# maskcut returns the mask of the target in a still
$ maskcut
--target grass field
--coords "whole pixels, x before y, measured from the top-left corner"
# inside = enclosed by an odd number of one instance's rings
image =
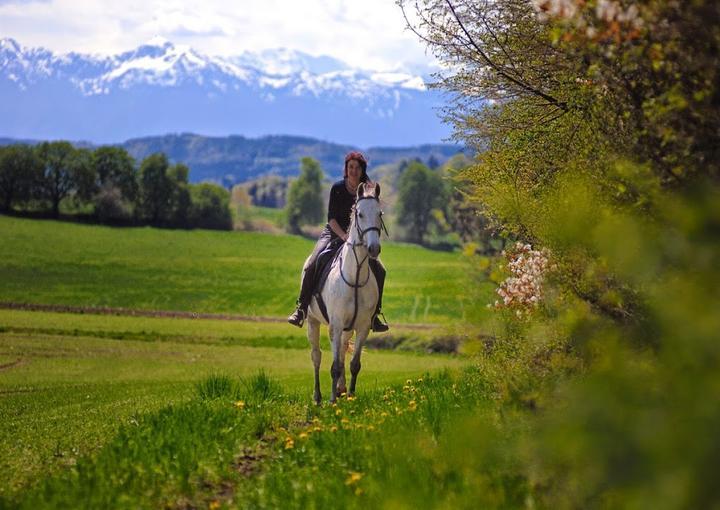
[[[303,261],[312,249],[313,241],[298,237],[246,232],[179,231],[146,228],[115,228],[0,216],[0,300],[35,303],[232,313],[247,315],[285,317],[291,312],[299,289],[299,276]],[[415,246],[385,242],[381,257],[388,270],[384,302],[384,312],[392,323],[417,322],[445,323],[485,313],[483,305],[493,300],[493,285],[486,282],[478,284],[468,277],[470,265],[457,253],[434,252]]]
[[[311,407],[312,370],[305,332],[281,322],[104,315],[0,309],[0,472],[0,507],[135,507],[180,506],[185,499],[200,507],[224,501],[204,485],[235,475],[222,474],[244,448],[260,448],[283,430],[298,432],[303,423],[330,411]],[[241,314],[281,318],[291,311],[296,294],[299,267],[312,246],[312,241],[296,237],[236,232],[177,231],[142,228],[122,229],[0,216],[0,301],[40,304]],[[385,309],[396,336],[422,341],[439,336],[467,334],[460,319],[469,313],[486,314],[484,306],[467,306],[479,292],[490,300],[491,284],[467,288],[466,263],[459,254],[433,252],[414,246],[385,243],[382,256],[389,271]],[[358,388],[359,398],[370,411],[390,387],[399,390],[407,380],[443,370],[460,371],[470,360],[466,357],[366,350]],[[172,441],[186,433],[193,449],[181,475],[168,468],[182,449]],[[147,471],[125,474],[137,480],[139,493],[116,483],[125,466],[140,466],[147,462]],[[86,493],[88,486],[73,479],[88,468],[94,471],[102,503]],[[211,380],[225,381],[234,390],[209,398],[197,388]],[[246,396],[249,380],[271,384],[274,398]],[[325,357],[321,374],[324,396],[329,396],[329,340],[323,339]],[[117,454],[117,448],[129,452],[140,445],[149,451],[158,448],[151,459]],[[256,402],[258,407],[239,417],[233,403],[239,398]],[[184,430],[188,414],[208,425],[207,430]],[[413,323],[436,323],[435,328],[416,328]],[[164,483],[155,479],[159,472],[168,476]],[[175,484],[177,477],[185,477],[182,487]],[[140,439],[127,433],[153,436]],[[159,487],[156,494],[144,483]]]
[[[282,324],[234,321],[125,317],[0,310],[0,364],[7,367],[0,371],[0,449],[3,453],[0,465],[0,493],[19,487],[38,476],[54,472],[83,455],[94,451],[116,433],[119,426],[138,416],[190,399],[195,382],[213,373],[227,374],[235,378],[247,376],[262,369],[289,392],[296,393],[309,402],[312,388],[311,365],[303,331]],[[465,361],[449,357],[366,351],[360,387],[375,389],[440,368],[461,366]],[[324,388],[329,388],[328,363],[322,373]],[[329,340],[324,340],[326,352]]]

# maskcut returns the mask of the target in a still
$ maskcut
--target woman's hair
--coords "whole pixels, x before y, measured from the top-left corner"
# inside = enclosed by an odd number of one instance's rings
[[[366,182],[368,177],[366,172],[367,170],[367,161],[362,153],[358,151],[350,151],[345,157],[344,168],[344,172],[343,177],[347,179],[347,169],[349,161],[356,160],[360,164],[362,171],[360,182]]]

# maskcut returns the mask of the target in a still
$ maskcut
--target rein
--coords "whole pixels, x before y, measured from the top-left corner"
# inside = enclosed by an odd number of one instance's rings
[[[362,230],[359,225],[357,208],[354,208],[354,214],[353,223],[356,228],[360,241],[358,242],[346,242],[351,248],[356,261],[356,274],[355,283],[350,283],[343,273],[342,268],[343,262],[342,253],[340,256],[340,275],[345,284],[354,289],[354,312],[350,325],[343,329],[346,331],[350,331],[354,328],[354,324],[357,317],[358,309],[358,290],[366,285],[369,281],[371,270],[368,266],[368,273],[364,283],[359,284],[360,274],[362,267],[368,259],[369,255],[367,251],[362,260],[359,260],[355,247],[364,245],[364,235],[369,231],[377,231],[379,236],[383,231],[378,227],[372,226]],[[364,196],[357,199],[357,201],[368,199],[373,199],[379,202],[379,198],[372,196]],[[389,236],[382,217],[380,217],[381,225],[387,236]]]

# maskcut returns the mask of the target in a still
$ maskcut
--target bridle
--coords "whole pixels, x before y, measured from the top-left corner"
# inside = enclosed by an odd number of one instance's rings
[[[369,281],[371,271],[368,266],[367,279],[361,284],[359,283],[360,271],[370,254],[367,251],[361,261],[356,253],[356,247],[365,245],[364,237],[366,233],[377,230],[379,237],[384,229],[389,238],[389,234],[382,218],[381,212],[380,221],[381,227],[371,226],[365,229],[361,229],[359,222],[359,213],[357,207],[357,203],[362,200],[371,199],[376,200],[379,204],[379,199],[375,196],[362,196],[357,199],[354,209],[354,224],[359,238],[359,242],[352,242],[346,241],[346,244],[350,245],[357,264],[355,283],[350,283],[343,273],[342,268],[343,264],[341,252],[339,263],[341,277],[345,284],[346,284],[355,290],[354,309],[354,314],[349,326],[343,329],[346,331],[352,330],[357,316],[358,308],[358,296],[357,298],[358,289],[364,287]]]
[[[382,211],[380,218],[381,227],[371,226],[365,229],[361,229],[359,225],[359,213],[356,206],[354,209],[354,223],[360,242],[358,243],[350,243],[353,247],[365,245],[364,236],[367,232],[373,231],[377,231],[379,236],[380,236],[383,230],[389,238],[389,234],[382,217]],[[356,200],[356,204],[360,201],[370,199],[377,201],[379,204],[379,199],[374,196],[362,196]]]

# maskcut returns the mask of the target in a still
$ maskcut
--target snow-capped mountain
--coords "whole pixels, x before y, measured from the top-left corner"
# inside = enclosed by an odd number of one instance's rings
[[[259,53],[245,52],[233,57],[207,56],[189,47],[158,38],[125,53],[109,56],[72,53],[60,54],[41,48],[26,48],[11,38],[0,39],[0,135],[13,137],[86,139],[95,142],[110,142],[143,135],[188,131],[217,135],[236,133],[252,136],[274,133],[294,134],[350,143],[358,146],[381,145],[405,145],[439,141],[449,133],[437,118],[434,108],[440,105],[438,94],[426,90],[423,77],[406,71],[376,72],[354,68],[336,59],[322,56],[318,57],[287,49],[267,50]]]

